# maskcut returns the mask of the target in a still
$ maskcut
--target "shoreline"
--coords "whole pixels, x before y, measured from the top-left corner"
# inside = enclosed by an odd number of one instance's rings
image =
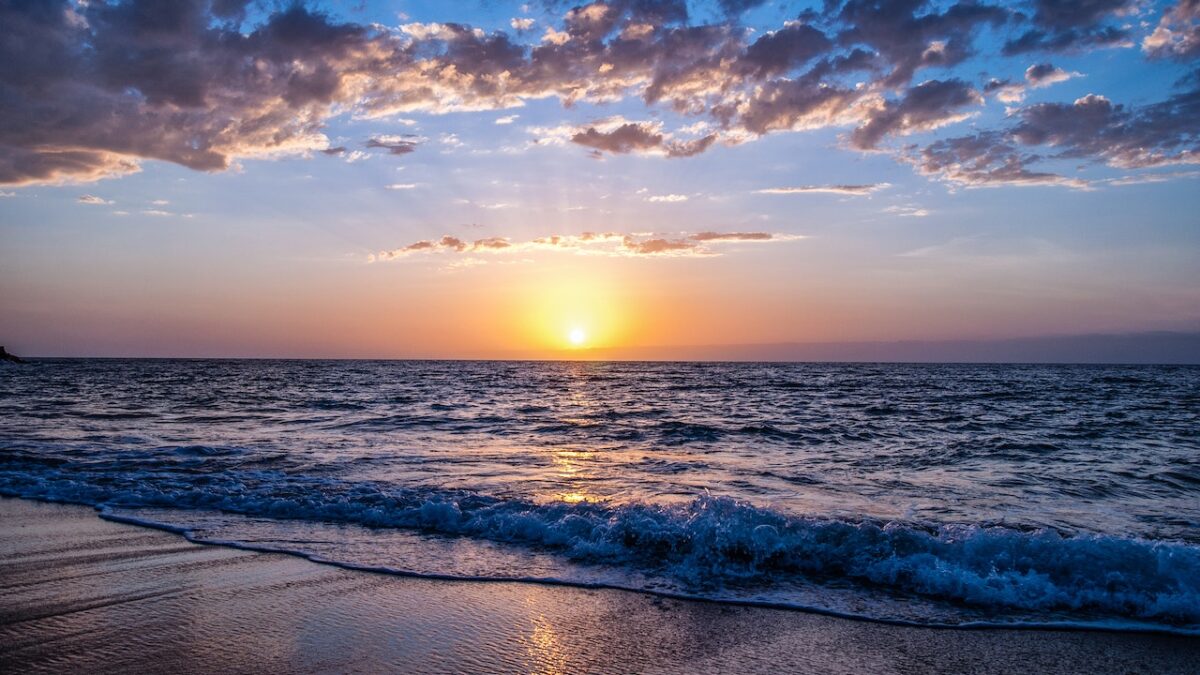
[[[42,673],[69,670],[133,671],[153,657],[157,668],[181,672],[397,670],[413,672],[699,672],[1011,672],[1017,669],[1063,673],[1189,672],[1200,659],[1200,639],[1172,634],[1063,628],[913,627],[801,611],[671,598],[624,590],[530,583],[432,579],[351,569],[285,553],[260,552],[216,544],[198,544],[165,530],[103,518],[93,507],[0,498],[0,589],[6,599],[0,610],[0,668]]]
[[[366,565],[329,559],[301,551],[250,544],[238,541],[193,539],[188,528],[115,514],[103,507],[81,503],[14,497],[39,503],[77,505],[92,510],[98,518],[110,522],[165,532],[182,537],[191,544],[232,548],[249,552],[292,556],[320,565],[331,566],[349,571],[416,579],[463,583],[504,584],[530,584],[556,588],[566,588],[646,595],[665,600],[755,609],[764,609],[811,614],[832,618],[906,628],[946,630],[996,630],[1071,631],[1200,637],[1200,631],[1177,630],[1140,622],[1097,624],[1070,622],[1033,622],[1011,623],[972,621],[960,623],[929,623],[842,613],[834,610],[766,600],[715,598],[661,590],[637,588],[605,583],[594,583],[542,577],[488,577],[414,572],[390,567]]]

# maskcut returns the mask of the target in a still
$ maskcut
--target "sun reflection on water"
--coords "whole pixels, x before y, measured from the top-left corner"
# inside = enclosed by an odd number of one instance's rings
[[[562,640],[546,616],[535,609],[537,600],[532,597],[526,597],[525,604],[531,611],[530,619],[532,623],[532,629],[525,640],[531,663],[530,672],[546,675],[557,675],[568,672],[567,665],[567,650]]]
[[[584,450],[558,449],[553,452],[552,458],[555,482],[560,484],[552,499],[572,504],[601,500],[598,496],[588,489],[588,485],[595,476],[588,464],[597,458],[595,452]]]

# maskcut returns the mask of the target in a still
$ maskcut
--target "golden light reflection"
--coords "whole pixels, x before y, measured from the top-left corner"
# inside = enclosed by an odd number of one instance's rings
[[[594,458],[596,452],[585,450],[572,450],[560,449],[554,451],[554,455],[553,460],[556,467],[561,471],[560,476],[567,477],[572,476],[582,470],[581,462],[587,460]]]
[[[559,637],[544,615],[539,614],[533,618],[533,627],[528,639],[528,650],[531,658],[534,662],[534,669],[530,671],[546,675],[555,675],[567,672],[567,655]]]
[[[601,500],[598,496],[588,491],[586,483],[592,478],[584,463],[593,458],[596,453],[589,451],[560,449],[555,451],[552,460],[557,473],[555,477],[566,483],[564,491],[558,492],[555,496],[556,500],[573,504]]]

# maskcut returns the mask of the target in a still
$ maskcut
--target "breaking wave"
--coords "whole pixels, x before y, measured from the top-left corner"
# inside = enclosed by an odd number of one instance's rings
[[[794,583],[847,587],[940,603],[1009,624],[1008,614],[1028,623],[1069,621],[1091,625],[1131,623],[1187,633],[1200,630],[1200,545],[1093,534],[1064,535],[1052,530],[966,524],[928,524],[800,517],[728,498],[704,496],[682,504],[539,503],[462,491],[396,487],[384,483],[295,475],[270,471],[186,472],[177,464],[170,470],[134,470],[13,460],[0,464],[0,494],[121,509],[155,508],[177,511],[176,521],[187,522],[187,512],[212,511],[258,518],[408,530],[501,543],[515,549],[549,553],[577,564],[629,572],[617,586],[654,591],[636,580],[663,576],[689,596],[723,599],[725,587],[754,588],[758,599],[773,600],[772,589]],[[178,461],[237,453],[237,448],[176,447]],[[861,616],[889,621],[898,617],[867,612]],[[776,605],[792,604],[781,594]]]

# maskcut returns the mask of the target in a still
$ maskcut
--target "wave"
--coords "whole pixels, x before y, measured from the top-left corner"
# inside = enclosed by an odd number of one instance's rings
[[[1093,534],[1064,535],[1055,531],[966,524],[891,523],[800,517],[724,497],[703,496],[684,504],[539,503],[456,490],[397,487],[383,483],[260,471],[232,470],[200,475],[163,466],[140,470],[24,460],[0,462],[0,494],[113,508],[157,508],[212,511],[262,518],[350,524],[374,528],[398,528],[480,539],[553,554],[586,565],[600,565],[671,578],[691,596],[716,597],[724,586],[756,587],[768,599],[772,587],[796,580],[937,602],[1001,620],[1008,615],[1101,622],[1137,622],[1185,632],[1200,631],[1200,545]],[[196,446],[175,453],[180,460],[238,451],[232,448],[203,448]]]

